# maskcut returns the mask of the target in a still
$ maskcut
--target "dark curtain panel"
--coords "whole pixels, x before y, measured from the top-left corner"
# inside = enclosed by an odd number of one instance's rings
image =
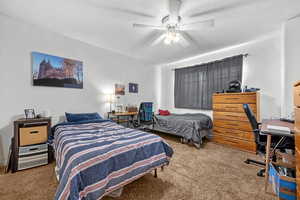
[[[230,81],[237,80],[242,81],[243,59],[243,55],[236,56],[217,61],[212,62],[194,66],[183,68],[175,69],[175,85],[174,89],[175,99],[175,107],[177,108],[200,109],[212,110],[212,96],[215,92],[224,90],[228,89],[228,85]]]

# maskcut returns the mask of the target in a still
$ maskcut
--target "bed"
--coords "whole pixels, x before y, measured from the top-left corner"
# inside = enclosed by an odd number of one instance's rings
[[[61,123],[53,127],[53,138],[52,143],[55,153],[57,174],[59,179],[59,185],[56,192],[55,199],[58,200],[99,199],[117,190],[148,173],[162,166],[168,165],[173,153],[172,148],[159,136],[141,131],[124,127],[108,120],[85,120],[87,121]]]
[[[163,132],[179,136],[182,138],[184,143],[191,142],[199,149],[204,137],[211,137],[212,133],[211,129],[213,125],[212,121],[210,117],[204,114],[200,113],[195,114],[172,114],[167,116],[159,115],[155,115],[154,120],[155,122],[152,128],[156,131]]]

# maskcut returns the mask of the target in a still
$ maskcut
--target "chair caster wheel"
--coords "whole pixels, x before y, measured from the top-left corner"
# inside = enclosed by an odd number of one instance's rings
[[[257,176],[262,177],[264,177],[264,172],[261,171],[257,173]]]
[[[249,160],[245,160],[244,163],[249,164],[250,164],[250,161]]]

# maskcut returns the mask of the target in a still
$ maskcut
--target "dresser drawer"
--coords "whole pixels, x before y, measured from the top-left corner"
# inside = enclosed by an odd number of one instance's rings
[[[19,136],[19,142],[20,146],[25,146],[34,144],[45,143],[47,140],[47,135],[48,137],[47,130],[48,132],[47,126],[35,126],[37,127],[21,128],[20,127]]]
[[[218,135],[222,136],[231,137],[243,140],[246,140],[254,142],[254,136],[253,132],[241,131],[239,130],[229,129],[218,127],[214,127],[213,129],[213,133],[214,135]]]
[[[240,130],[245,131],[252,132],[252,128],[249,122],[237,121],[228,121],[220,120],[216,119],[215,121],[214,119],[214,123],[213,121],[215,127],[227,128],[228,129]]]
[[[251,142],[243,140],[227,137],[224,136],[214,135],[212,141],[218,143],[232,146],[233,147],[243,150],[249,151],[251,152],[255,152],[256,150],[256,144],[253,142]]]
[[[227,120],[238,121],[242,121],[249,122],[249,121],[245,113],[231,112],[214,112],[213,115],[213,119],[220,120]]]
[[[48,144],[42,144],[38,145],[33,145],[21,147],[19,147],[19,156],[23,156],[28,155],[44,153],[48,152]]]
[[[295,146],[297,149],[297,146],[300,151],[300,131],[297,129],[295,129]]]
[[[213,110],[216,111],[233,112],[237,112],[244,113],[243,104],[214,104],[213,106]],[[255,114],[257,112],[257,108],[256,104],[249,104],[250,107]]]
[[[295,150],[296,164],[297,168],[300,169],[300,150],[299,152],[300,149],[296,147]],[[298,174],[299,175],[300,177],[300,174]]]
[[[44,153],[44,154],[35,155],[33,156],[19,157],[18,162],[18,170],[21,170],[30,168],[34,167],[48,164],[48,153]]]
[[[295,108],[295,129],[296,127],[299,131],[300,129],[300,108]]]
[[[255,104],[257,100],[257,98],[256,94],[252,94],[246,95],[248,94],[238,95],[231,94],[229,95],[214,95],[213,98],[213,103],[216,104]]]
[[[296,107],[300,107],[300,85],[298,85],[294,87],[294,104]]]

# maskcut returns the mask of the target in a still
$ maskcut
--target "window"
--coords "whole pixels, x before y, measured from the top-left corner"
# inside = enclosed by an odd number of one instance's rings
[[[175,85],[174,89],[175,99],[175,108],[199,109],[212,110],[212,97],[213,93],[222,91],[228,89],[229,82],[235,80],[242,81],[243,55],[239,55],[221,60],[208,63],[179,69],[175,69]]]

